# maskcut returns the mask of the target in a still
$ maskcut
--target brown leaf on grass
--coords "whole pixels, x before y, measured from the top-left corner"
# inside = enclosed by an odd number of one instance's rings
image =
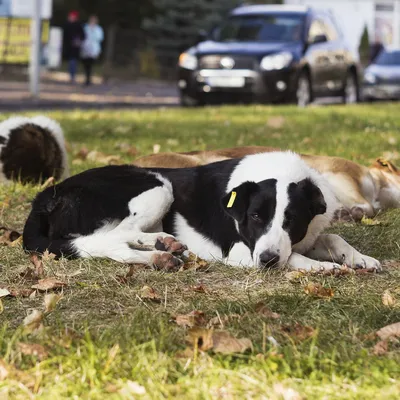
[[[42,257],[42,261],[45,261],[43,262],[54,260],[56,257],[57,256],[53,253],[51,253],[46,249],[43,254]]]
[[[206,261],[202,259],[195,254],[191,252],[189,252],[189,254],[182,257],[184,262],[183,267],[182,265],[181,270],[203,270],[209,268],[209,263]]]
[[[293,324],[295,325],[283,325],[281,328],[282,331],[293,339],[300,341],[304,341],[306,339],[315,335],[315,329],[309,326],[305,326],[298,323]]]
[[[305,293],[319,298],[324,298],[328,299],[334,296],[334,293],[332,289],[323,287],[320,283],[317,283],[309,282],[305,288],[304,289]]]
[[[38,277],[43,277],[44,275],[44,268],[42,260],[39,256],[38,254],[31,254],[30,256],[30,260],[35,267],[35,275]]]
[[[187,314],[179,315],[174,316],[173,318],[177,325],[191,328],[197,326],[203,326],[206,324],[206,320],[205,315],[202,311],[195,310]]]
[[[257,313],[265,317],[272,319],[279,319],[280,317],[280,315],[279,314],[274,312],[262,302],[260,302],[256,304],[255,309]]]
[[[47,277],[49,278],[40,279],[37,284],[31,286],[32,289],[35,289],[41,291],[45,291],[62,288],[62,287],[66,286],[66,283],[60,280],[55,277]]]
[[[44,329],[43,322],[44,316],[43,312],[37,310],[33,310],[23,321],[23,325],[27,333],[36,333]]]
[[[58,303],[62,298],[63,296],[52,293],[50,294],[46,294],[44,297],[45,312],[48,313],[52,312],[55,308]]]
[[[18,350],[24,355],[31,355],[35,356],[40,360],[47,358],[48,354],[46,350],[43,345],[32,343],[26,343],[21,342],[17,343],[17,345]]]
[[[375,344],[375,345],[373,349],[373,354],[378,356],[387,354],[388,348],[388,341],[386,340],[382,340]]]
[[[187,338],[187,341],[202,351],[212,350],[216,353],[228,354],[237,353],[242,353],[249,349],[252,349],[252,342],[247,338],[242,338],[238,339],[234,337],[229,333],[225,331],[216,331],[209,329],[194,328],[189,331]]]
[[[13,245],[14,242],[18,241],[22,237],[20,233],[18,232],[3,226],[4,227],[0,227],[0,231],[2,231],[2,235],[0,237],[0,244],[6,245],[8,246]]]
[[[400,322],[398,322],[384,327],[377,331],[376,333],[381,340],[385,340],[397,338],[400,338]]]
[[[382,295],[382,304],[386,306],[390,307],[394,305],[395,305],[396,301],[392,295],[391,294],[389,290],[385,290],[383,294]]]
[[[30,297],[33,292],[34,294],[34,290],[29,288],[10,288],[10,296],[15,297]]]
[[[201,283],[197,285],[192,285],[185,289],[185,291],[191,291],[199,293],[209,293],[206,287]]]
[[[372,268],[361,268],[357,269],[354,271],[356,275],[369,275],[371,276],[377,272],[376,269],[371,267]]]
[[[143,269],[143,264],[131,264],[129,267],[128,272],[127,271],[126,275],[117,275],[116,277],[117,281],[123,284],[125,284],[133,277],[135,273],[139,268],[142,269]]]
[[[298,270],[294,271],[291,271],[285,274],[285,277],[291,282],[298,282],[303,278],[306,276],[305,272]]]
[[[274,117],[270,117],[267,121],[267,126],[271,128],[277,129],[282,128],[285,123],[285,118],[282,116],[272,116]]]
[[[86,156],[85,160],[94,162],[102,164],[111,165],[123,163],[120,157],[116,155],[107,155],[101,152],[94,150],[89,152]]]
[[[8,366],[5,362],[4,360],[0,359],[0,382],[5,380],[9,374],[9,371]]]
[[[145,286],[141,289],[140,293],[140,297],[145,300],[150,300],[156,302],[161,302],[161,298],[159,294],[151,287],[147,286]]]
[[[87,156],[89,152],[89,151],[86,147],[82,147],[76,155],[77,158],[82,160],[86,160]]]

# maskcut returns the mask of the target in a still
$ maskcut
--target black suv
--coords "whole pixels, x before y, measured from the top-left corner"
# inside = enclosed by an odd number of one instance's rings
[[[358,54],[353,54],[343,39],[331,13],[298,6],[251,5],[238,7],[231,12],[226,20],[199,43],[180,55],[178,84],[181,98],[181,104],[186,106],[235,101],[246,102],[294,102],[301,106],[305,106],[318,96],[341,96],[345,103],[356,103],[359,97],[359,75]]]

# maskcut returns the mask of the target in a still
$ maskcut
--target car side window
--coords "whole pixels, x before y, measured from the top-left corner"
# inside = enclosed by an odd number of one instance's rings
[[[320,35],[327,35],[327,34],[323,21],[320,19],[314,19],[311,23],[309,30],[308,37],[308,41],[309,43],[313,43],[316,37]]]

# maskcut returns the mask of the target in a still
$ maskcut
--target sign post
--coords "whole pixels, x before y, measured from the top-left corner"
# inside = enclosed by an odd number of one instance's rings
[[[32,97],[36,98],[39,96],[40,88],[39,86],[40,82],[40,65],[41,43],[41,0],[33,0],[33,10],[31,24],[31,44],[30,67],[29,71],[30,73],[30,90]]]

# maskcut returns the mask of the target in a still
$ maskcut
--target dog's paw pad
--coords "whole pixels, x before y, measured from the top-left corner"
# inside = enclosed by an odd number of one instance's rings
[[[348,209],[344,208],[341,208],[336,210],[333,217],[333,221],[342,222],[353,222],[353,218],[351,213]]]
[[[181,260],[173,255],[173,254],[165,252],[164,252],[157,254],[152,257],[151,262],[153,266],[160,270],[164,270],[170,272],[178,271],[182,263],[182,260]]]
[[[155,248],[160,251],[165,251],[171,253],[180,255],[181,254],[186,250],[187,250],[187,246],[184,245],[173,237],[172,236],[168,236],[166,237],[161,237],[157,238],[157,241],[155,245]]]

